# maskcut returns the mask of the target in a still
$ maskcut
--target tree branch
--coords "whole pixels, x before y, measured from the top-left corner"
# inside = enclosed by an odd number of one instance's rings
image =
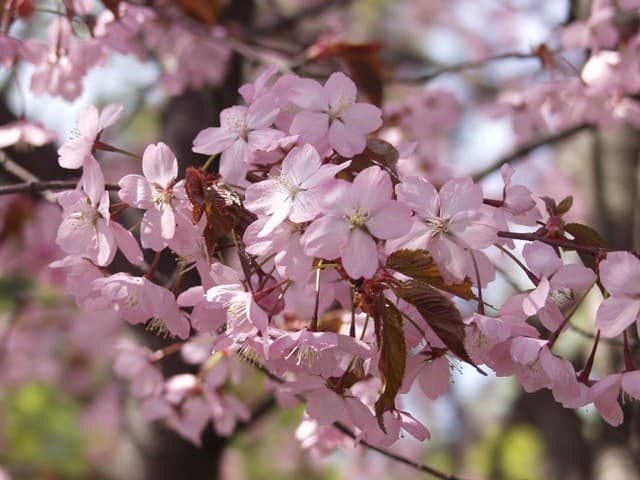
[[[522,146],[513,152],[501,158],[491,165],[473,175],[474,181],[479,181],[502,167],[502,165],[512,162],[532,152],[538,148],[546,145],[550,145],[570,137],[582,131],[593,128],[591,124],[581,124],[563,131],[545,136]]]
[[[377,452],[393,460],[408,466],[416,470],[420,471],[440,480],[463,480],[455,475],[442,472],[427,465],[415,462],[410,459],[374,445],[362,440],[358,440],[359,444],[369,449]],[[274,374],[265,366],[254,361],[248,361],[252,366],[266,375],[270,379],[277,383],[282,384],[286,383],[283,379]],[[331,425],[345,435],[352,439],[357,440],[357,435],[342,423],[336,421]],[[305,400],[301,395],[296,396],[303,401]],[[247,360],[241,354],[240,356],[243,360]]]
[[[320,1],[316,4],[302,10],[290,16],[282,17],[272,24],[254,29],[254,34],[261,34],[280,33],[295,26],[301,21],[310,18],[317,17],[334,6],[339,6],[346,5],[351,0],[328,0],[326,1]]]
[[[0,195],[3,195],[17,193],[41,193],[53,190],[75,189],[77,187],[78,181],[59,181],[61,180],[43,181],[35,180],[16,184],[0,186]],[[116,191],[120,189],[119,185],[113,184],[106,184],[104,188],[108,191]],[[56,201],[54,197],[52,201]]]
[[[481,68],[492,62],[510,59],[526,59],[539,58],[539,54],[533,53],[510,52],[512,53],[505,53],[485,58],[480,60],[463,62],[449,65],[446,65],[418,75],[403,77],[390,77],[386,80],[398,83],[417,83],[430,81],[441,75],[448,73],[452,73]]]

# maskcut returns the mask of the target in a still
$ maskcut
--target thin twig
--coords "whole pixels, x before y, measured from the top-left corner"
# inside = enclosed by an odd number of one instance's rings
[[[254,34],[262,34],[281,33],[285,30],[294,27],[302,21],[309,18],[316,18],[320,15],[334,6],[339,6],[346,5],[350,0],[328,0],[326,1],[321,1],[290,16],[280,18],[275,22],[269,25],[253,29]]]
[[[0,186],[0,195],[3,195],[17,193],[43,193],[54,190],[76,189],[78,182],[77,180],[69,181],[61,181],[57,180],[45,181],[34,180],[10,185],[6,185]],[[115,184],[106,184],[104,188],[108,191],[116,191],[121,188]],[[51,201],[55,201],[54,197]],[[45,197],[48,201],[50,199]]]
[[[373,445],[363,440],[358,440],[359,444],[369,449],[377,452],[393,460],[406,465],[414,469],[430,475],[440,480],[462,480],[460,477],[440,471],[427,465],[416,462],[405,457]],[[287,383],[281,378],[273,373],[262,364],[255,362],[251,362],[251,365],[266,375],[271,380],[279,384]],[[352,439],[356,440],[357,436],[352,430],[340,422],[335,422],[331,425],[345,435]],[[303,399],[299,394],[298,398]]]
[[[524,145],[520,147],[513,152],[499,159],[491,165],[485,168],[473,175],[474,181],[479,181],[494,172],[500,169],[503,165],[514,161],[532,152],[538,148],[546,145],[550,145],[570,137],[579,132],[592,128],[590,124],[581,124],[557,133],[548,135]]]
[[[531,241],[538,241],[567,250],[572,250],[587,253],[596,256],[600,253],[610,251],[606,248],[580,244],[569,240],[557,238],[549,238],[533,233],[525,233],[502,231],[497,232],[498,237],[518,240]]]
[[[510,59],[526,59],[539,58],[538,54],[532,52],[530,53],[513,52],[495,55],[481,60],[462,62],[443,66],[424,73],[408,77],[389,77],[388,81],[399,83],[417,83],[430,81],[443,74],[460,72],[468,70],[481,68],[492,62]]]

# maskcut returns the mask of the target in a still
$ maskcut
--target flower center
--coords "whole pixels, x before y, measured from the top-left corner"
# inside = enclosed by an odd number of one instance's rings
[[[370,218],[369,212],[363,209],[356,204],[346,216],[350,224],[350,229],[358,228],[362,228]]]
[[[434,237],[441,235],[447,234],[449,233],[448,224],[449,220],[441,218],[430,218],[426,220],[426,223],[432,227],[431,236]]]
[[[247,117],[247,113],[246,109],[239,107],[232,107],[223,112],[222,121],[221,122],[228,131],[235,133],[241,138],[246,139],[248,134]]]

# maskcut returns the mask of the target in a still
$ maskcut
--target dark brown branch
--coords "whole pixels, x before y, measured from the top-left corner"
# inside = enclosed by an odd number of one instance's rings
[[[595,256],[603,252],[609,251],[607,248],[584,245],[569,240],[558,238],[549,238],[533,233],[525,233],[502,231],[497,232],[498,237],[514,239],[515,240],[534,241],[538,241],[567,250],[579,251],[591,254]]]
[[[473,175],[474,181],[479,181],[494,172],[500,169],[503,165],[514,161],[532,152],[538,148],[547,145],[551,145],[568,138],[579,132],[592,128],[590,124],[581,124],[557,133],[548,135],[524,145],[513,152],[501,158],[489,166]]]
[[[334,6],[342,6],[347,4],[350,0],[328,0],[326,1],[319,1],[315,4],[296,13],[290,16],[282,17],[275,22],[266,26],[253,29],[253,34],[261,34],[282,33],[283,31],[294,27],[302,21],[306,19],[317,17]]]
[[[373,445],[365,441],[359,440],[359,444],[369,449],[377,452],[393,460],[408,466],[414,469],[430,475],[440,480],[462,480],[460,477],[442,472],[427,465],[415,462],[403,456],[394,453],[382,448]],[[263,365],[255,362],[250,362],[252,366],[262,372],[270,379],[280,384],[284,384],[285,381],[273,373]],[[345,435],[354,440],[358,437],[346,426],[339,422],[335,422],[331,425]],[[301,396],[297,396],[302,400],[304,400]]]
[[[3,195],[17,193],[40,193],[44,191],[53,190],[75,189],[77,187],[78,181],[65,181],[53,180],[51,181],[32,181],[0,186],[0,195]],[[106,184],[104,188],[108,191],[116,191],[121,188],[115,184]]]
[[[447,73],[452,73],[481,68],[492,62],[510,59],[525,59],[540,58],[536,53],[516,53],[503,53],[480,60],[464,62],[443,66],[424,73],[406,77],[400,77],[390,76],[387,80],[391,82],[402,83],[416,83],[427,82]]]
[[[367,448],[382,454],[387,457],[417,470],[428,474],[440,480],[462,480],[460,477],[442,472],[426,465],[415,462],[407,458],[389,451],[370,444],[368,442],[360,440],[359,443]],[[348,428],[339,422],[334,422],[332,426],[345,435],[353,439],[356,439],[356,435]]]

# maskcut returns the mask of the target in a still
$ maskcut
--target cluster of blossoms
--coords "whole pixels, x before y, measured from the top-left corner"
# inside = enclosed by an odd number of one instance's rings
[[[332,425],[337,421],[354,431],[358,439],[377,445],[392,445],[404,431],[421,440],[429,437],[429,430],[403,408],[403,397],[417,380],[424,395],[432,400],[448,392],[450,361],[489,367],[501,376],[515,376],[528,392],[547,387],[565,407],[575,408],[593,403],[609,423],[620,424],[623,415],[617,401],[619,388],[640,399],[640,375],[628,358],[626,371],[595,379],[591,373],[593,358],[580,370],[552,350],[578,305],[599,279],[609,295],[598,311],[596,325],[604,337],[618,336],[640,316],[635,278],[640,270],[640,260],[631,254],[598,249],[593,268],[565,261],[561,251],[579,250],[586,226],[566,223],[563,216],[571,205],[546,199],[546,212],[541,212],[527,187],[512,183],[513,169],[504,165],[502,198],[486,199],[482,187],[468,177],[449,179],[437,187],[427,178],[398,170],[399,154],[389,143],[368,136],[382,126],[381,111],[372,104],[358,102],[355,84],[343,73],[335,73],[323,84],[291,74],[280,76],[271,68],[240,91],[248,105],[231,107],[221,112],[220,126],[203,129],[193,141],[194,152],[220,157],[217,174],[190,167],[184,180],[178,178],[178,161],[166,144],[148,145],[142,156],[142,175],[128,175],[120,180],[117,192],[122,204],[112,208],[95,151],[114,148],[99,140],[103,129],[117,122],[121,108],[110,104],[100,112],[92,105],[81,115],[80,136],[61,145],[59,163],[66,168],[83,168],[78,189],[57,194],[63,210],[56,243],[68,255],[53,265],[69,269],[67,288],[85,312],[115,311],[130,324],[144,324],[181,340],[156,353],[130,343],[120,347],[115,372],[128,379],[147,419],[160,419],[195,443],[210,420],[219,434],[226,435],[250,416],[247,407],[224,386],[241,381],[240,359],[270,371],[270,386],[282,407],[306,401],[306,415],[298,434],[306,446],[322,448],[339,445]],[[481,293],[496,276],[496,263],[518,254],[513,239],[528,240],[517,263],[531,280],[532,290],[513,296],[491,315]],[[172,279],[161,281],[144,261],[143,249],[157,257],[167,249],[180,259],[180,272],[194,266],[201,282],[182,291]],[[179,351],[186,362],[200,366],[197,373],[162,378],[158,360]],[[139,222],[139,241],[118,222],[125,205],[144,211]],[[122,252],[134,273],[108,272],[117,251]],[[463,315],[454,299],[478,307],[475,314]],[[537,228],[526,235],[511,231],[512,226]],[[509,255],[498,261],[499,250]]]
[[[122,1],[112,2],[109,8],[103,9],[96,15],[99,5],[92,0],[77,0],[65,1],[66,12],[53,17],[48,28],[48,42],[32,38],[24,40],[11,35],[9,30],[15,20],[34,17],[36,9],[33,0],[16,0],[4,3],[0,13],[0,63],[7,68],[22,60],[34,66],[30,87],[32,93],[59,96],[71,102],[82,94],[84,77],[94,68],[105,64],[111,53],[136,56],[140,61],[147,61],[152,54],[159,62],[162,69],[161,81],[168,93],[177,94],[188,88],[200,88],[210,85],[218,85],[224,77],[230,52],[225,45],[225,32],[223,28],[201,24],[194,30],[192,21],[173,1],[157,0],[150,6],[141,6]],[[85,27],[81,35],[73,25],[76,20]],[[199,58],[209,58],[203,63]]]
[[[527,392],[548,389],[565,408],[593,405],[610,425],[623,422],[619,390],[640,400],[640,376],[629,351],[626,332],[640,319],[640,259],[628,252],[608,251],[593,230],[565,219],[571,201],[536,200],[528,188],[513,182],[514,170],[506,164],[501,170],[501,196],[492,198],[470,177],[454,177],[452,169],[437,162],[434,143],[460,119],[454,95],[440,90],[425,91],[386,107],[385,111],[359,100],[355,83],[343,73],[334,73],[323,83],[270,68],[239,90],[245,104],[222,110],[218,125],[203,129],[193,140],[193,152],[211,157],[179,179],[177,158],[166,143],[149,144],[140,157],[142,173],[128,175],[107,186],[97,151],[120,151],[102,140],[103,131],[119,122],[123,106],[88,107],[79,118],[79,136],[64,143],[58,151],[60,168],[83,170],[77,188],[56,194],[61,210],[51,205],[34,207],[33,221],[20,224],[19,241],[12,241],[22,211],[9,199],[0,206],[0,264],[8,273],[26,269],[52,285],[62,279],[83,313],[71,340],[80,347],[89,335],[85,325],[99,323],[110,348],[120,333],[118,319],[142,325],[171,339],[167,347],[154,351],[126,341],[116,347],[115,374],[128,380],[145,418],[162,421],[196,444],[209,422],[219,435],[228,435],[251,415],[244,399],[229,390],[249,375],[243,361],[269,373],[264,385],[284,408],[304,402],[307,408],[297,435],[305,447],[323,451],[352,442],[335,424],[354,432],[356,440],[386,447],[406,433],[424,441],[430,431],[410,413],[405,399],[416,383],[426,398],[434,400],[448,392],[451,365],[461,362],[516,378]],[[146,59],[150,48],[164,70],[163,83],[171,94],[220,82],[229,55],[223,28],[199,25],[195,30],[174,2],[155,1],[156,9],[118,2],[94,18],[92,0],[65,1],[68,15],[56,17],[49,26],[49,42],[16,39],[6,33],[14,19],[32,14],[32,1],[16,1],[1,12],[0,62],[7,67],[21,60],[35,65],[30,90],[75,100],[82,92],[82,78],[113,51]],[[562,47],[592,49],[581,73],[503,94],[501,112],[511,113],[516,135],[525,140],[539,131],[587,123],[604,126],[623,121],[639,126],[638,33],[621,38],[615,25],[612,1],[594,1],[590,19],[563,28]],[[564,359],[555,345],[584,299],[599,292],[603,298],[595,316],[596,333],[591,355],[582,366]],[[23,322],[9,343],[8,383],[27,376],[19,367],[34,343],[47,353],[45,324]],[[528,278],[530,288],[507,299],[498,309],[483,300],[483,293],[506,264],[513,264]],[[38,124],[20,121],[0,128],[0,147],[48,144],[55,136]],[[601,339],[623,338],[624,370],[603,375],[593,369]],[[196,372],[163,377],[161,361],[176,353]],[[159,273],[160,256],[178,258],[178,271],[170,275]],[[90,34],[81,40],[69,19],[89,19]],[[39,377],[63,376],[43,360],[36,363]],[[539,49],[546,66],[561,61],[548,50]],[[184,273],[195,269],[198,284],[182,285]],[[640,1],[616,1],[622,11],[640,8]],[[109,361],[109,349],[104,346],[100,361]],[[580,253],[584,265],[568,252]]]

